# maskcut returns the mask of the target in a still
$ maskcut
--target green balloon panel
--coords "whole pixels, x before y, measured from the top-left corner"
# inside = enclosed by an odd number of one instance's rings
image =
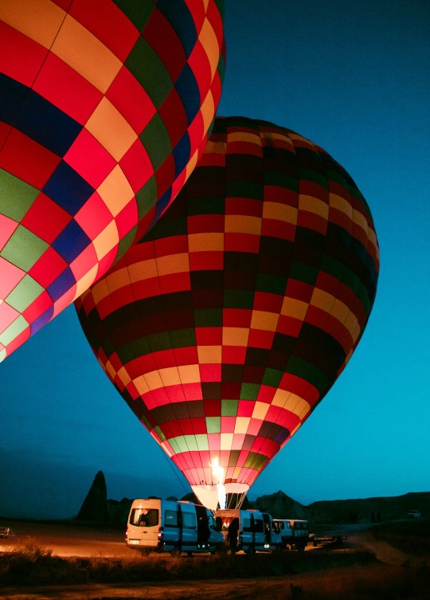
[[[224,65],[223,0],[82,0],[1,0],[0,11],[0,360],[12,352],[102,276],[159,217],[174,199],[194,167],[205,146],[220,96]]]
[[[327,152],[295,132],[264,122],[241,118],[217,118],[203,157],[174,203],[151,230],[108,274],[76,301],[80,322],[98,360],[129,406],[193,485],[213,484],[211,466],[216,460],[225,471],[225,483],[250,485],[318,405],[347,364],[364,331],[375,298],[379,267],[378,243],[369,207],[351,177]]]

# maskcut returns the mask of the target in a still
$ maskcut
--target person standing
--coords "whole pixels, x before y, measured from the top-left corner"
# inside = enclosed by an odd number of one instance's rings
[[[238,518],[234,518],[230,524],[228,528],[228,534],[227,539],[229,542],[230,547],[231,551],[231,554],[235,554],[237,549],[237,542],[239,526],[239,522]]]

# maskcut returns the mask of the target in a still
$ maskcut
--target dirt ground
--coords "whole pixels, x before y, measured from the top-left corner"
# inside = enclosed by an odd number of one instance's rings
[[[73,522],[56,522],[22,521],[9,521],[7,524],[14,534],[6,539],[0,539],[0,551],[11,551],[22,546],[27,543],[33,542],[37,545],[51,550],[53,556],[69,557],[73,556],[82,557],[95,557],[99,556],[110,557],[129,557],[132,552],[124,543],[124,530],[90,526]]]
[[[327,571],[314,573],[310,572],[297,575],[277,577],[229,580],[213,580],[114,584],[90,584],[75,586],[48,586],[33,588],[0,588],[0,597],[4,600],[109,600],[114,599],[175,600],[202,600],[232,598],[236,600],[245,600],[253,598],[295,598],[295,587],[311,579],[313,586],[318,585],[319,577],[322,581],[328,577]],[[0,539],[0,552],[10,552],[30,542],[52,551],[52,555],[67,557],[75,556],[84,557],[114,557],[123,558],[132,556],[134,552],[125,546],[123,531],[63,523],[49,523],[16,521],[6,524],[12,529],[13,535],[6,539]],[[361,550],[369,550],[374,553],[381,565],[402,565],[411,558],[387,542],[376,539],[367,527],[357,526],[343,531],[347,538],[341,546],[333,546],[332,552],[345,553]],[[347,577],[348,568],[343,568],[340,572],[336,572],[336,578]],[[318,546],[308,545],[307,552],[318,551]]]
[[[222,582],[212,580],[201,582],[154,583],[148,584],[106,585],[74,586],[61,587],[55,586],[47,588],[11,590],[6,588],[2,590],[3,596],[0,596],[3,600],[106,600],[114,599],[119,600],[127,599],[142,600],[221,600],[225,599],[246,600],[250,598],[268,598],[283,591],[288,591],[291,581],[284,578],[278,578],[274,580],[242,580]]]

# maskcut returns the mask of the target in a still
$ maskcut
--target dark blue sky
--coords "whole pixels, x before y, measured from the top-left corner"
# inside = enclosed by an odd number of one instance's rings
[[[426,0],[267,0],[226,0],[227,70],[219,115],[244,115],[293,129],[324,148],[349,171],[371,207],[381,247],[381,270],[376,302],[363,338],[340,379],[304,425],[264,471],[249,492],[250,499],[280,489],[305,505],[317,500],[395,495],[430,490],[430,378],[429,359],[430,237],[430,170],[428,165],[430,130],[430,3]],[[190,491],[187,483],[145,430],[110,383],[92,355],[72,306],[0,365],[0,403],[2,430],[0,438],[0,515],[68,518],[76,515],[98,470],[105,472],[109,498],[175,494],[180,496]]]

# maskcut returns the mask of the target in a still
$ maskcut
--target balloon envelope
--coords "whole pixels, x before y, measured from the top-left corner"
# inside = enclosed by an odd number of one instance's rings
[[[144,425],[188,479],[195,493],[207,505],[215,509],[218,499],[217,483],[224,483],[226,493],[243,494],[306,419],[328,391],[349,360],[363,333],[375,298],[379,266],[379,248],[369,207],[347,172],[321,148],[296,133],[265,122],[239,118],[216,118],[209,142],[200,163],[171,207],[151,231],[103,278],[75,302],[82,327],[102,367]],[[212,468],[213,464],[223,469],[221,478]]]
[[[2,0],[0,7],[0,361],[67,306],[102,274],[155,222],[177,194],[202,153],[220,96],[224,59],[223,51],[222,0],[89,0]]]

